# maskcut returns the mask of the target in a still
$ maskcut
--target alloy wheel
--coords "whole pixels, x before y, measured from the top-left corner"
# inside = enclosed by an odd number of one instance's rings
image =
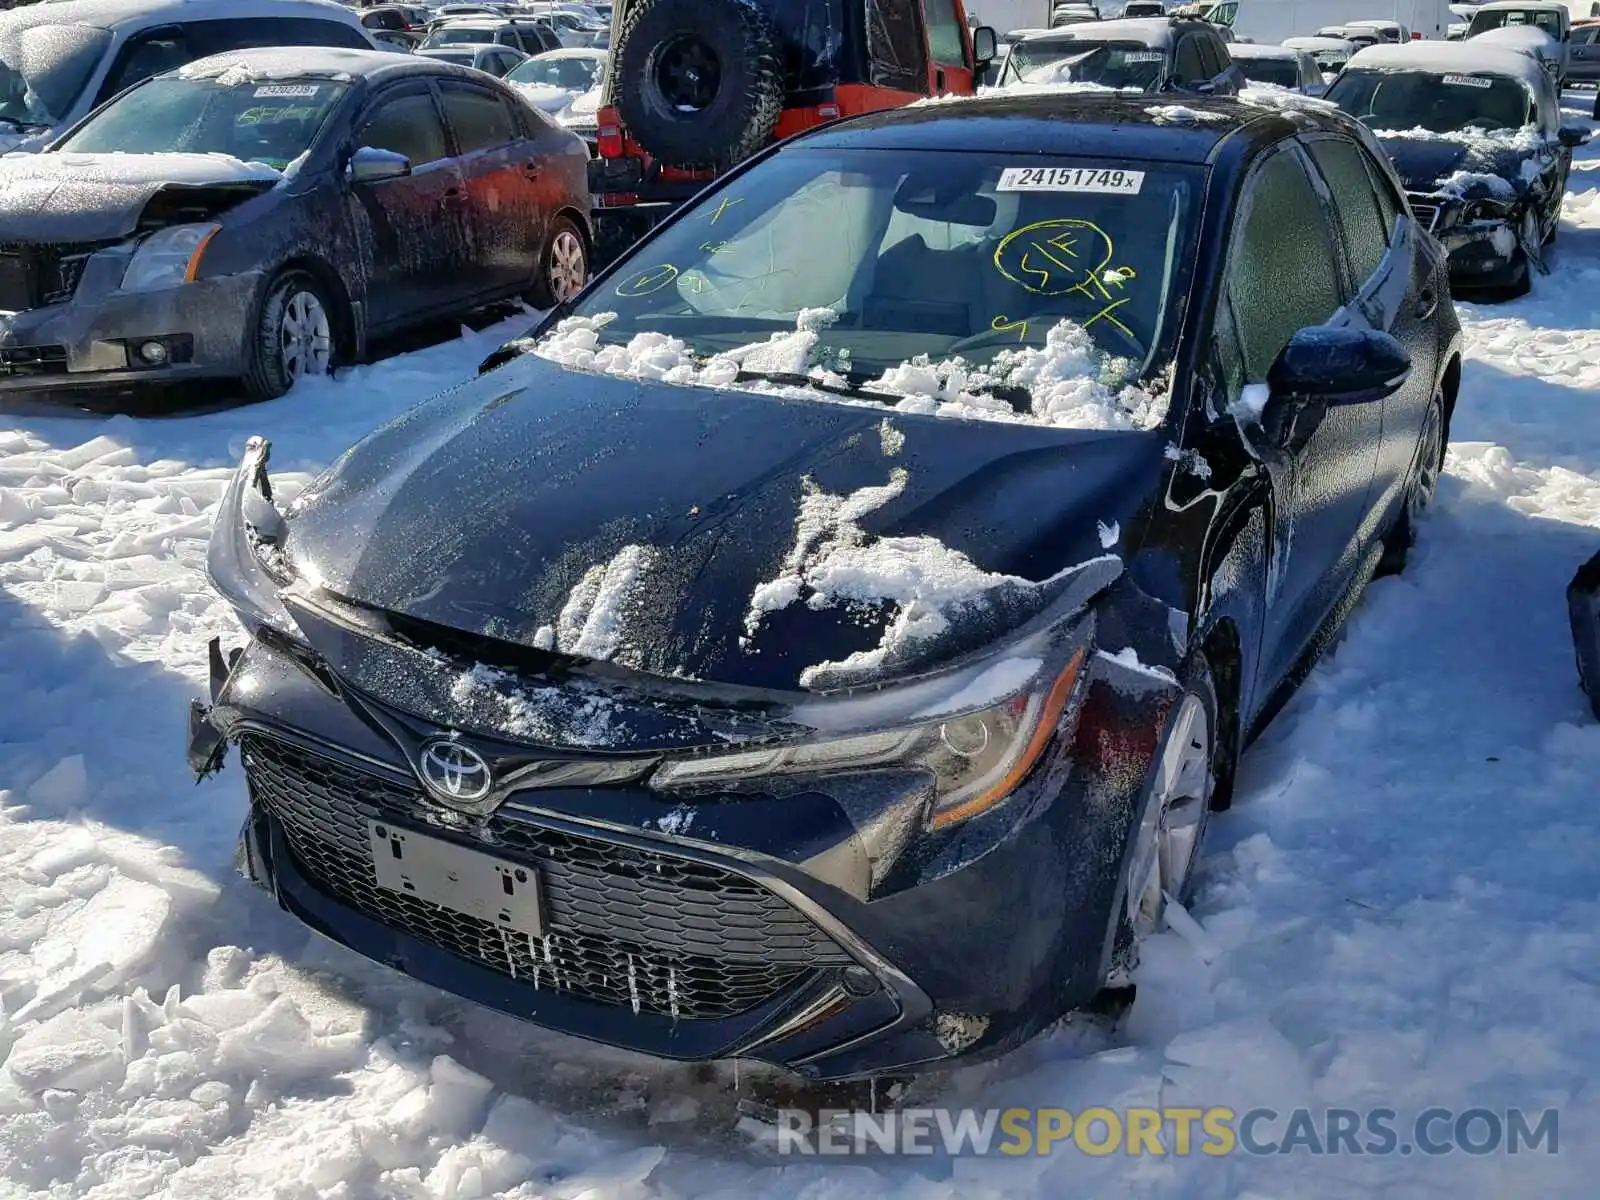
[[[1214,783],[1212,733],[1207,707],[1199,694],[1185,693],[1171,722],[1136,841],[1127,893],[1127,916],[1139,940],[1161,928],[1168,900],[1181,902],[1197,855]]]
[[[331,326],[327,312],[320,299],[309,290],[297,290],[290,295],[284,305],[280,322],[280,343],[285,376],[292,383],[306,377],[327,375],[331,363],[332,351]]]
[[[562,229],[557,234],[551,246],[548,271],[551,295],[557,303],[569,300],[581,290],[587,281],[587,265],[583,245],[578,235],[569,229]]]
[[[1436,397],[1429,407],[1419,448],[1419,459],[1409,500],[1409,517],[1413,531],[1426,513],[1434,498],[1442,469],[1443,449],[1443,428],[1441,400]]]

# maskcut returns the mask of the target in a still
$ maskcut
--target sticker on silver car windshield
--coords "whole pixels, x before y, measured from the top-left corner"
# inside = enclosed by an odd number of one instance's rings
[[[1052,167],[1014,167],[1003,169],[996,190],[1002,192],[1048,191],[1136,195],[1142,191],[1144,171],[1116,169]]]
[[[1445,85],[1474,87],[1486,89],[1492,87],[1493,80],[1488,78],[1464,75],[1449,74],[1442,77],[1442,81]]]
[[[256,88],[253,94],[255,98],[304,98],[316,96],[319,90],[318,85],[266,85]]]

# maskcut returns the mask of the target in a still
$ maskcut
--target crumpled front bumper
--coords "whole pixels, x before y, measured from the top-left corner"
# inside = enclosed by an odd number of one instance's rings
[[[89,273],[71,301],[0,316],[0,391],[67,391],[85,389],[119,390],[198,379],[231,378],[245,372],[250,322],[262,276],[257,270],[148,292],[130,293],[96,287]],[[169,360],[157,366],[143,364],[135,348],[147,340],[162,340],[169,348]]]
[[[1035,774],[1006,805],[968,823],[937,846],[920,845],[915,830],[871,823],[833,786],[780,796],[711,799],[689,805],[641,786],[556,787],[513,794],[491,817],[469,820],[429,800],[393,730],[420,722],[331,674],[312,652],[268,631],[231,656],[214,647],[212,701],[191,713],[190,764],[217,770],[230,742],[240,743],[253,802],[238,854],[241,867],[292,915],[353,950],[436,986],[545,1027],[662,1057],[697,1060],[750,1057],[817,1079],[852,1078],[996,1054],[1025,1040],[1066,1009],[1090,1002],[1104,981],[1114,940],[1123,853],[1173,689],[1104,655],[1092,656],[1071,754]],[[556,957],[505,953],[441,921],[400,911],[341,863],[359,860],[366,831],[347,828],[372,821],[527,864],[544,886]],[[663,998],[657,943],[696,933],[729,941],[735,969],[760,965],[738,960],[779,910],[791,950],[797,921],[810,929],[806,963],[750,1006],[704,1018],[679,1019]],[[609,984],[576,987],[557,973],[563,945],[610,934],[630,948]],[[651,889],[648,902],[615,903],[664,873],[732,891],[709,908]],[[612,863],[583,893],[555,860]],[[594,993],[621,988],[624,975],[635,1000],[603,1002]],[[873,781],[876,812],[895,784]],[[757,893],[763,900],[754,918],[738,915]],[[490,756],[499,748],[476,736],[470,742]],[[690,970],[722,969],[703,956]]]

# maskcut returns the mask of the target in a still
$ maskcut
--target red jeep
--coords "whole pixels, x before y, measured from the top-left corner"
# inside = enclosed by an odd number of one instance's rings
[[[598,261],[607,261],[716,176],[769,143],[836,119],[905,104],[932,95],[974,93],[975,81],[997,52],[994,30],[984,27],[969,31],[962,0],[620,0],[614,7],[611,62],[598,115],[597,157],[589,165]]]

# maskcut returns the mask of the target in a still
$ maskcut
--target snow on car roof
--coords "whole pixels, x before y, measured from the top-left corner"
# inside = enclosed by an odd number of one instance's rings
[[[1548,0],[1492,0],[1492,2],[1475,6],[1474,11],[1569,11],[1567,4],[1552,2]]]
[[[1307,51],[1332,50],[1341,50],[1354,54],[1358,48],[1355,44],[1344,39],[1318,36],[1285,38],[1281,45],[1290,49]],[[1230,44],[1230,55],[1235,51]]]
[[[571,47],[543,52],[537,55],[531,56],[535,60],[541,61],[581,59],[586,60],[602,60],[609,57],[608,51],[579,47]]]
[[[1301,51],[1295,48],[1282,45],[1254,44],[1229,44],[1229,56],[1236,60],[1259,60],[1298,61]]]
[[[360,28],[359,16],[355,11],[332,0],[63,0],[57,3],[37,4],[0,13],[0,32],[9,32],[44,25],[80,25],[109,28],[131,21],[138,22],[146,18],[197,18],[208,14],[222,20],[260,16],[314,16]]]
[[[240,83],[258,79],[290,78],[307,75],[340,75],[351,78],[396,65],[397,56],[390,51],[357,49],[337,47],[300,46],[290,48],[278,47],[245,49],[226,52],[196,60],[177,69],[177,75],[187,79],[214,79],[230,73],[242,76]]]
[[[1521,26],[1505,26],[1484,32],[1470,39],[1474,45],[1508,48],[1522,54],[1547,57],[1558,52],[1560,44],[1546,32],[1533,25]]]
[[[1361,50],[1351,58],[1346,68],[1391,71],[1407,70],[1440,73],[1479,73],[1506,76],[1518,79],[1533,88],[1541,87],[1546,76],[1539,63],[1526,54],[1502,45],[1481,45],[1482,37],[1463,42],[1419,42],[1374,46]]]
[[[1024,37],[1019,42],[1024,43],[1054,39],[1068,40],[1127,41],[1155,47],[1169,45],[1172,39],[1172,25],[1168,18],[1133,18],[1090,22],[1053,29]]]

